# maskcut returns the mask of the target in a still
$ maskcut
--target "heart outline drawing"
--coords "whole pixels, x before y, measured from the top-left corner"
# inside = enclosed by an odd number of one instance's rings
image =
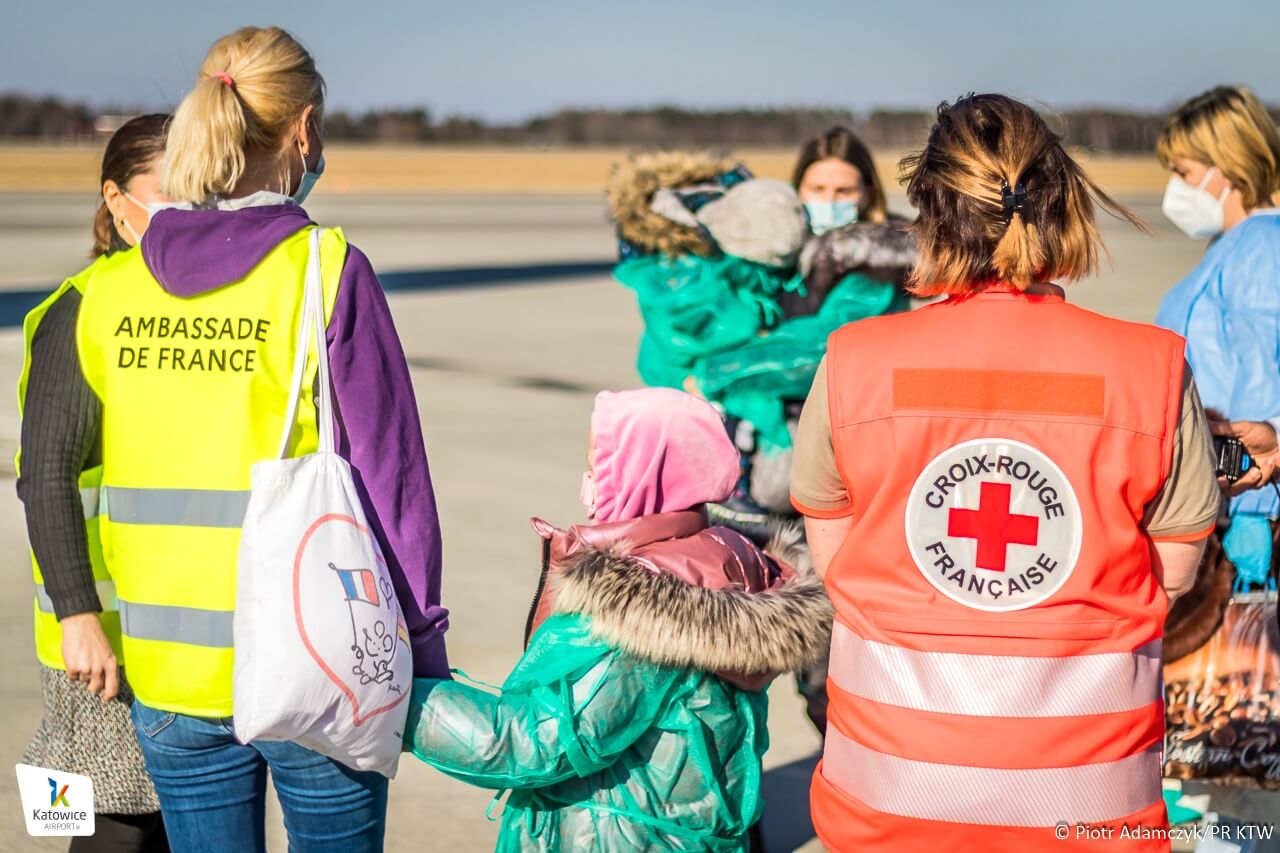
[[[299,636],[308,652],[325,674],[345,695],[352,707],[353,725],[358,727],[378,715],[392,710],[410,695],[410,691],[404,689],[399,697],[390,702],[363,713],[354,692],[323,659],[312,643],[306,629],[301,608],[300,588],[302,561],[307,547],[314,534],[327,523],[338,522],[349,524],[366,537],[371,535],[368,529],[350,516],[338,513],[327,513],[314,521],[303,536],[297,550],[294,563],[292,588],[295,620]],[[386,565],[379,554],[378,562],[385,569]],[[400,606],[396,603],[397,612]]]

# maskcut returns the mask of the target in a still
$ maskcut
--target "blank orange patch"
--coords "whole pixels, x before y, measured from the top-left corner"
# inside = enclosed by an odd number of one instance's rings
[[[904,369],[894,370],[893,405],[895,410],[970,411],[1077,416],[1102,418],[1105,406],[1105,381],[1102,376],[1092,375],[1022,371],[955,369]]]

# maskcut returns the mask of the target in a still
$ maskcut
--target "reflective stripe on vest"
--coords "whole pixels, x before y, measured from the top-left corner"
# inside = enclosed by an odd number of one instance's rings
[[[100,511],[101,490],[97,487],[84,487],[79,490],[80,494],[83,512],[85,519],[88,520],[97,517]]]
[[[112,487],[103,488],[103,511],[113,523],[161,525],[194,527],[241,528],[251,493],[245,490],[148,489]]]
[[[119,604],[122,632],[127,638],[178,643],[215,648],[230,648],[233,644],[233,627],[234,611],[219,611],[185,607],[135,603],[121,600]]]
[[[100,604],[103,612],[118,610],[119,606],[114,583],[109,580],[106,581],[98,581],[95,585]],[[41,612],[49,614],[55,614],[53,602],[47,593],[43,584],[36,584],[35,590],[37,605]]]
[[[863,639],[837,619],[833,627],[829,675],[833,683],[848,693],[885,704],[927,712],[988,717],[1064,717],[1114,713],[1146,707],[1159,700],[1162,688],[1161,640],[1157,639],[1130,653],[1106,653],[1064,657],[1029,657],[918,651]]]
[[[1161,746],[1111,762],[1045,769],[1000,769],[930,763],[874,752],[846,736],[835,725],[827,728],[822,774],[826,779],[878,812],[918,819],[976,825],[1019,827],[1053,827],[1069,816],[1072,823],[1098,823],[1130,815],[1161,799]]]

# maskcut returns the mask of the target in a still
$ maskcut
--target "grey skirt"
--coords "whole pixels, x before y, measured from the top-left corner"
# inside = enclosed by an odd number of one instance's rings
[[[139,747],[130,713],[133,694],[121,673],[120,696],[107,703],[89,692],[87,684],[70,680],[64,671],[41,666],[43,714],[40,724],[22,759],[25,764],[88,776],[93,782],[95,812],[102,814],[143,814],[159,811],[159,804]]]

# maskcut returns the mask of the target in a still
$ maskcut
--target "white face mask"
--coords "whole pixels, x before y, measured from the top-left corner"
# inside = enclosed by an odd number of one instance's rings
[[[141,209],[147,214],[148,224],[152,214],[151,208],[134,197],[129,192],[121,190],[121,193],[126,199]],[[123,228],[126,229],[133,242],[132,245],[138,245],[141,241],[141,237],[130,224],[127,218],[121,217],[120,221]]]
[[[1194,187],[1176,175],[1170,177],[1162,202],[1162,211],[1168,219],[1191,238],[1198,239],[1216,236],[1224,231],[1224,202],[1232,190],[1229,184],[1224,188],[1220,197],[1214,197],[1205,188],[1216,168],[1211,166],[1198,186]]]
[[[298,188],[291,197],[295,204],[302,205],[324,172],[325,166],[323,151],[321,153],[314,172],[307,169],[305,155],[302,150],[302,144],[299,140],[298,149],[303,169],[303,173],[300,179]]]

